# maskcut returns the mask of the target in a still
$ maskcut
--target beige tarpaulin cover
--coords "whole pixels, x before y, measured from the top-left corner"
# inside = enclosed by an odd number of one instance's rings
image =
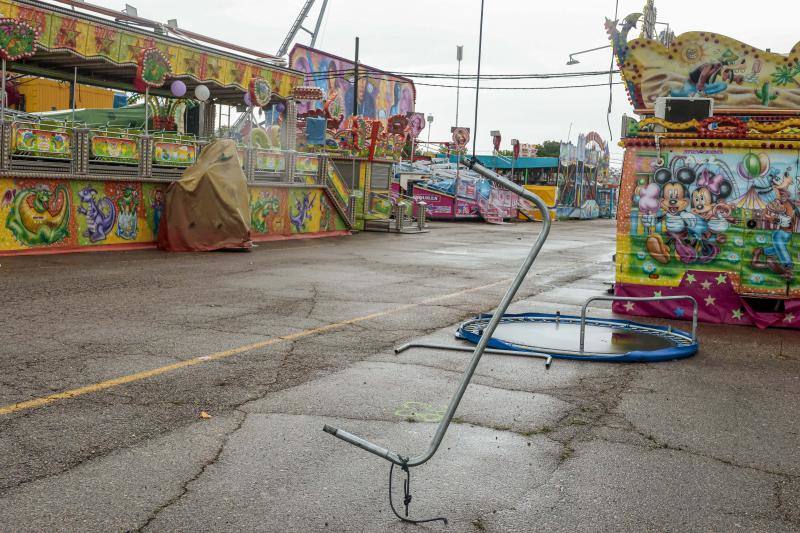
[[[158,235],[158,248],[169,251],[205,251],[223,249],[242,249],[251,247],[249,195],[246,178],[243,172],[234,140],[223,139],[214,141],[203,149],[195,165],[187,169],[180,180],[170,184],[167,190],[164,214],[161,220]]]

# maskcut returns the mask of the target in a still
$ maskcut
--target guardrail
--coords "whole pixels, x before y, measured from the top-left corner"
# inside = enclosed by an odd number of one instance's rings
[[[594,296],[587,299],[583,305],[581,311],[579,349],[580,353],[584,353],[585,341],[586,314],[590,303],[594,301],[659,301],[682,300],[688,300],[692,302],[693,308],[691,338],[692,342],[696,342],[696,334],[698,319],[698,304],[694,297],[686,295],[676,295],[674,296],[631,297],[611,296]]]

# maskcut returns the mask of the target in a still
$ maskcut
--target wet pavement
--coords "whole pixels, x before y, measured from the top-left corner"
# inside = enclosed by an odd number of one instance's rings
[[[340,427],[408,455],[425,450],[470,354],[417,349],[395,355],[394,346],[415,339],[450,343],[457,322],[494,308],[527,251],[537,225],[435,224],[430,233],[419,235],[360,234],[351,237],[268,244],[248,254],[164,254],[153,251],[0,258],[0,283],[6,310],[0,340],[0,531],[398,531],[415,529],[396,520],[388,507],[388,463],[320,431],[324,424]],[[700,325],[701,352],[694,358],[669,363],[621,365],[556,361],[548,371],[539,359],[485,355],[437,455],[413,472],[412,517],[447,516],[451,531],[798,531],[800,521],[800,332]],[[576,313],[586,297],[603,294],[613,275],[613,222],[560,222],[511,310]],[[395,471],[395,504],[402,508],[402,475]],[[611,316],[607,303],[590,308],[594,316]],[[417,529],[442,530],[438,522]]]

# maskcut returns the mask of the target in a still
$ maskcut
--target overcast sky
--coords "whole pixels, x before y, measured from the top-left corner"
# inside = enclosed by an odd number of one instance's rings
[[[354,36],[360,36],[360,58],[363,63],[390,71],[456,73],[456,44],[464,44],[463,73],[476,73],[480,0],[407,0],[390,2],[383,0],[329,0],[317,48],[349,58],[354,54]],[[615,0],[485,0],[482,74],[548,73],[607,69],[610,63],[610,49],[579,55],[579,65],[565,66],[569,53],[607,44],[603,17],[613,17]],[[609,88],[602,87],[541,91],[481,91],[478,126],[478,152],[491,150],[490,130],[500,129],[505,149],[513,137],[523,142],[538,143],[548,139],[566,139],[572,122],[572,140],[581,132],[595,130],[607,139],[609,134],[606,122]],[[304,0],[128,0],[143,17],[163,21],[177,17],[180,27],[275,54]],[[800,39],[796,21],[798,9],[794,0],[761,0],[744,11],[734,7],[745,2],[726,0],[656,0],[659,21],[668,21],[675,32],[706,30],[728,35],[752,45],[785,53]],[[455,89],[417,86],[416,110],[435,115],[430,140],[448,140],[455,121]],[[485,86],[537,86],[600,83],[608,78],[596,77],[560,80],[484,81]],[[611,126],[616,142],[622,113],[632,113],[622,86],[614,86]],[[475,90],[461,90],[460,125],[473,127]],[[619,0],[619,17],[642,10],[644,0]],[[92,0],[109,7],[122,8],[123,3],[115,0]],[[618,157],[623,150],[612,144],[612,154]],[[318,6],[305,25],[313,26]],[[308,43],[308,36],[300,32],[299,42]]]

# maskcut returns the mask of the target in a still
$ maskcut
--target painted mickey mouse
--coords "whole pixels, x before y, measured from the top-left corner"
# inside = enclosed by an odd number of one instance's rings
[[[668,244],[673,243],[678,260],[686,264],[711,262],[720,250],[713,241],[724,242],[724,238],[711,239],[711,235],[717,229],[721,229],[721,225],[714,221],[715,228],[710,227],[711,222],[719,216],[726,216],[713,207],[715,202],[731,193],[730,183],[725,182],[714,195],[708,187],[700,187],[690,195],[688,187],[698,179],[695,170],[687,166],[674,170],[666,167],[658,168],[653,175],[654,184],[660,188],[659,203],[661,214],[655,219],[665,222],[668,239],[666,244],[659,233],[650,233],[645,246],[653,258],[664,264],[669,262],[671,254]]]

